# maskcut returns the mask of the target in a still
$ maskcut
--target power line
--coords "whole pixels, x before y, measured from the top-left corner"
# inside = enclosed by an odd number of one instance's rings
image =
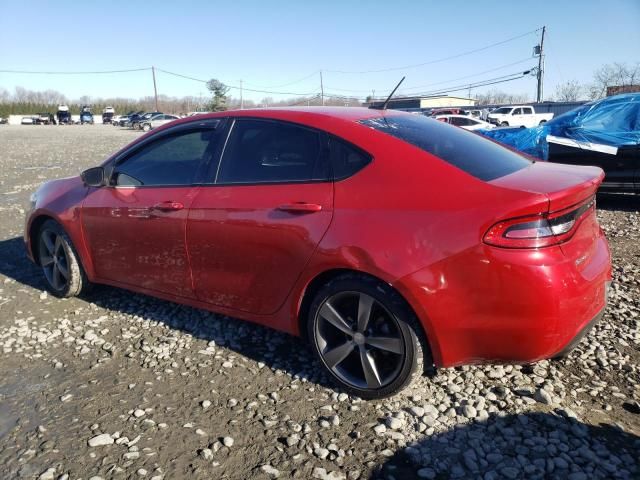
[[[542,27],[536,29],[498,42],[482,47],[441,58],[425,62],[396,67],[380,69],[356,71],[332,70],[323,70],[326,72],[344,74],[357,74],[378,73],[402,70],[440,63],[449,60],[465,56],[487,50],[524,37],[536,33],[542,29]]]
[[[520,79],[531,73],[530,69],[525,71],[521,72],[485,80],[473,83],[456,86],[441,90],[436,90],[414,94],[417,96],[423,96],[436,95],[460,91],[463,90],[502,83]]]
[[[297,102],[287,105],[288,106],[298,106],[312,101],[319,98],[321,96],[317,94],[312,97],[306,98]]]
[[[464,84],[440,90],[435,90],[413,94],[410,96],[429,96],[442,95],[468,89],[508,82],[520,79],[531,73],[531,69],[525,71],[488,79],[468,84]],[[334,98],[355,99],[353,98],[363,99],[363,97],[353,96],[344,96],[346,95],[328,93],[327,96]],[[401,96],[395,98],[397,99],[407,96]]]
[[[316,93],[316,91],[303,93],[299,92],[290,92],[274,91],[254,89],[227,84],[225,83],[226,86],[232,89],[248,91],[253,92],[260,93],[275,94],[284,95],[307,96],[312,95]],[[206,84],[207,80],[200,79],[193,77],[168,71],[160,68],[156,68],[157,71],[167,74],[175,76]]]
[[[0,70],[0,73],[29,74],[59,75],[73,75],[96,74],[106,74],[125,73],[132,72],[147,71],[152,69],[152,67],[142,67],[144,68],[128,69],[118,70],[96,71],[36,71],[14,70]]]
[[[465,79],[475,77],[520,64],[531,61],[530,57],[527,58],[487,70],[469,75],[423,85],[403,88],[402,91],[412,90],[445,84]],[[359,93],[370,92],[372,89],[345,89],[341,88],[327,87],[328,89],[338,91]],[[383,88],[381,89],[373,89],[375,90],[379,90],[383,92],[388,91]]]
[[[268,88],[266,89],[275,88],[280,88],[292,85],[303,81],[316,76],[317,75],[319,71],[317,70],[304,77],[294,81],[283,84],[275,85],[271,85],[267,86],[263,85],[258,85],[250,83],[249,85],[251,85],[257,88]]]

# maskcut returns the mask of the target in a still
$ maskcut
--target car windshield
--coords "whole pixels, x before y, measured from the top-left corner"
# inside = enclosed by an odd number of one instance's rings
[[[502,107],[500,108],[494,109],[492,113],[501,114],[507,114],[511,112],[512,108],[513,107]]]
[[[507,175],[526,167],[531,163],[528,159],[483,137],[456,127],[451,126],[444,122],[420,116],[410,115],[393,115],[383,117],[361,120],[361,124],[397,138],[417,147],[476,177],[481,180],[488,181]]]

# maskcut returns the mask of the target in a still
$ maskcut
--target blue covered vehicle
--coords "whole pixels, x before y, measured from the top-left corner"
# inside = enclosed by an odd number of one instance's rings
[[[586,104],[557,117],[543,125],[527,129],[497,129],[479,131],[484,135],[539,159],[558,163],[599,166],[605,171],[605,178],[601,190],[640,193],[640,92],[614,96]]]
[[[80,123],[83,124],[87,123],[90,124],[94,124],[94,119],[93,115],[91,111],[91,107],[84,105],[86,106],[82,106],[80,113]]]

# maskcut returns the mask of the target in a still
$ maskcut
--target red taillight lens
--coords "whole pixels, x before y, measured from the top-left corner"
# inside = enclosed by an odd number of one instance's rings
[[[591,199],[579,206],[575,206],[557,212],[510,219],[499,222],[492,226],[486,233],[483,240],[489,245],[507,248],[540,248],[563,243],[572,237],[581,221],[587,214],[595,209],[595,200]]]

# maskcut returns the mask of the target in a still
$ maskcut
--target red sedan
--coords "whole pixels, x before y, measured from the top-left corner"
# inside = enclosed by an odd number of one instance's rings
[[[306,338],[319,360],[342,389],[365,398],[379,398],[401,390],[424,366],[450,366],[482,362],[529,362],[564,355],[603,313],[611,270],[609,247],[596,218],[594,197],[603,176],[601,169],[534,162],[480,136],[432,119],[399,112],[354,108],[295,108],[222,112],[175,121],[143,136],[81,176],[47,182],[34,193],[24,232],[27,253],[42,268],[51,292],[61,297],[77,295],[90,283],[107,284],[249,320]]]

